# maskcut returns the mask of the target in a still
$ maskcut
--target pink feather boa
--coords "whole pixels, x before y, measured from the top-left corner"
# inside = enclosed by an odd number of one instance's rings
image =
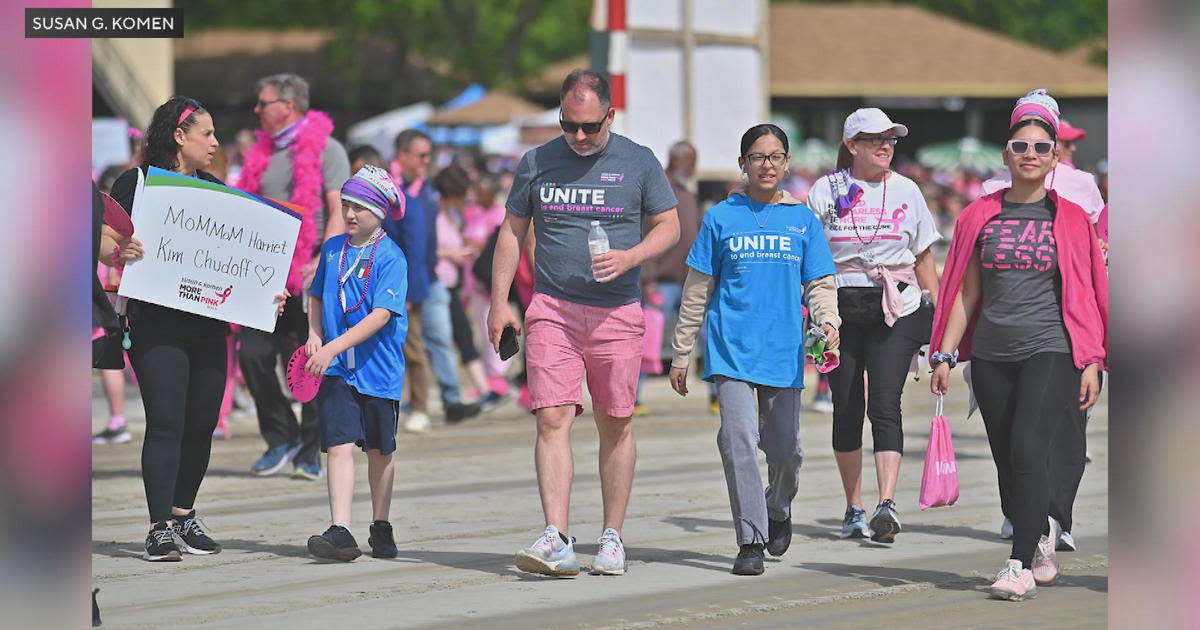
[[[302,269],[312,260],[318,237],[316,233],[316,215],[324,209],[321,154],[333,129],[333,124],[328,114],[310,109],[289,148],[292,153],[292,195],[288,201],[305,208],[285,288],[293,295],[300,295],[303,289]],[[246,153],[243,169],[235,187],[254,194],[261,194],[261,179],[275,150],[272,135],[262,130],[256,130],[257,143]]]

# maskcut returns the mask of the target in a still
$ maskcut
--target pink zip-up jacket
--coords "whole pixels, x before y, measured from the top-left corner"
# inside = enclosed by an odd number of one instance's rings
[[[1101,369],[1107,369],[1108,281],[1103,255],[1087,214],[1079,205],[1061,197],[1052,189],[1047,192],[1056,207],[1053,230],[1058,252],[1058,261],[1062,291],[1061,299],[1064,322],[1071,346],[1074,365],[1081,369],[1092,363],[1098,363]],[[953,304],[961,288],[971,255],[976,248],[981,230],[992,219],[999,214],[1005,189],[984,196],[967,206],[956,222],[953,239],[942,275],[930,346],[930,354],[940,351]],[[978,304],[975,312],[969,314],[968,327],[958,347],[959,361],[970,360],[971,343],[979,312]]]

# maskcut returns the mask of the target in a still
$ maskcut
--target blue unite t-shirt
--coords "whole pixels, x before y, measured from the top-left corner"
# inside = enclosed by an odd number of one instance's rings
[[[403,345],[408,327],[406,304],[408,265],[404,254],[390,238],[385,237],[380,240],[373,259],[369,265],[371,247],[346,247],[343,275],[348,274],[342,289],[347,309],[353,307],[362,295],[365,279],[369,274],[369,284],[363,305],[349,313],[344,313],[338,298],[338,276],[343,245],[350,236],[340,235],[330,239],[324,244],[310,291],[322,300],[323,342],[328,343],[361,321],[376,308],[385,308],[394,314],[376,334],[336,357],[326,371],[326,375],[342,377],[348,384],[362,394],[393,400],[401,400],[404,369]],[[349,363],[353,354],[353,368]]]
[[[760,204],[739,193],[708,209],[687,259],[687,265],[716,279],[715,294],[710,298],[706,314],[707,340],[704,380],[709,380],[718,375],[772,387],[803,388],[805,332],[802,307],[805,283],[836,272],[822,225],[811,210],[804,205]]]

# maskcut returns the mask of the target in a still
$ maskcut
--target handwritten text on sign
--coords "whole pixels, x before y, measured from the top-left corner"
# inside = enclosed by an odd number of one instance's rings
[[[292,208],[211,182],[172,173],[152,167],[136,195],[132,216],[136,235],[146,248],[146,257],[127,266],[120,291],[122,295],[266,331],[273,331],[276,322],[274,296],[283,290],[300,224],[300,216]]]

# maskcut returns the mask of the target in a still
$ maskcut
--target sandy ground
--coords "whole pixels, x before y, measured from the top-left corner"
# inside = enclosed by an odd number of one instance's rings
[[[623,533],[630,564],[626,576],[556,579],[519,573],[513,563],[513,552],[533,542],[543,526],[532,462],[534,428],[531,418],[513,404],[458,426],[436,425],[429,435],[400,434],[393,516],[400,553],[396,560],[361,558],[349,564],[317,562],[307,554],[304,540],[328,527],[325,483],[251,476],[247,468],[264,450],[253,416],[234,412],[232,440],[214,442],[211,466],[196,507],[225,551],[214,556],[185,556],[181,563],[147,563],[140,558],[147,518],[139,467],[143,409],[131,386],[126,410],[136,437],[130,444],[93,446],[93,573],[105,626],[115,628],[354,628],[771,628],[800,625],[822,628],[1000,628],[1038,622],[1054,628],[1098,628],[1107,625],[1107,397],[1103,397],[1088,429],[1091,456],[1075,510],[1078,552],[1061,554],[1064,578],[1032,601],[1011,603],[989,600],[984,590],[1007,555],[1009,545],[996,536],[1001,521],[993,467],[979,416],[966,420],[965,389],[956,375],[946,409],[953,426],[961,488],[958,505],[920,512],[916,503],[932,401],[925,380],[909,384],[905,397],[907,453],[897,498],[904,529],[894,546],[836,538],[844,503],[830,448],[830,415],[805,409],[802,419],[806,458],[794,507],[795,537],[785,557],[769,560],[763,577],[742,577],[729,574],[736,547],[715,436],[718,424],[698,383],[685,400],[675,396],[663,378],[649,380],[644,396],[652,414],[636,420],[639,459],[632,501]],[[571,516],[582,563],[590,562],[601,525],[596,432],[587,411],[572,432],[577,463]],[[354,530],[365,550],[370,511],[362,460]],[[97,384],[93,425],[99,430],[108,414]],[[878,498],[869,484],[863,498],[872,506]],[[863,479],[875,479],[869,456]]]

